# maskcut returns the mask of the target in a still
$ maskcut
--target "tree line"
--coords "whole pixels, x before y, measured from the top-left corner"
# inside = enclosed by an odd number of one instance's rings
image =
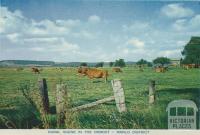
[[[183,57],[183,58],[180,59],[180,64],[193,64],[200,65],[200,37],[191,37],[190,41],[186,44],[182,52],[181,53]],[[148,61],[144,59],[141,59],[135,63],[138,65],[146,65],[150,67],[158,64],[162,66],[167,65],[171,63],[171,60],[169,58],[165,57],[157,57],[151,62]],[[119,59],[114,62],[109,62],[109,66],[112,67],[125,67],[126,65],[124,59]],[[96,64],[95,67],[102,67],[104,66],[104,62],[100,62]],[[81,66],[87,66],[87,63],[81,63]]]

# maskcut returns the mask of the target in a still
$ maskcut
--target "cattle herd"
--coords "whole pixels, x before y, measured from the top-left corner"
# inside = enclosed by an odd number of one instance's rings
[[[184,64],[181,66],[185,69],[198,68],[200,68],[200,64]]]
[[[107,83],[107,79],[109,74],[108,75],[108,70],[104,69],[97,68],[93,68],[85,66],[81,66],[77,68],[78,75],[85,76],[86,76],[91,79],[96,78],[103,78]],[[162,73],[166,72],[168,70],[168,66],[163,66],[159,65],[154,67],[154,71],[160,73],[158,72]],[[200,65],[192,64],[182,64],[181,66],[182,68],[187,70],[193,68],[200,68]],[[43,70],[36,67],[32,67],[31,69],[33,73],[38,74],[40,74],[40,70],[41,71]],[[121,68],[119,67],[113,67],[112,70],[112,72],[120,73],[123,72]],[[144,71],[143,66],[139,65],[138,68],[139,66],[139,71],[143,72]],[[60,67],[59,68],[55,68],[59,71],[63,71],[65,69]]]

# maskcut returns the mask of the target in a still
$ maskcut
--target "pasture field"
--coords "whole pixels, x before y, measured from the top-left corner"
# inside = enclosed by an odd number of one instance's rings
[[[69,91],[72,106],[76,106],[92,102],[93,101],[113,95],[113,93],[110,81],[113,79],[121,79],[125,93],[127,112],[122,114],[118,113],[116,106],[114,101],[107,103],[76,113],[76,119],[74,128],[88,128],[121,129],[163,129],[167,129],[167,115],[166,108],[168,103],[173,100],[182,99],[188,99],[192,100],[198,105],[198,91],[200,87],[200,69],[195,69],[185,70],[181,68],[177,68],[171,67],[166,73],[156,73],[150,68],[145,68],[144,72],[140,72],[138,68],[130,67],[123,68],[123,73],[112,73],[111,68],[107,68],[109,72],[108,82],[106,84],[102,79],[91,80],[86,77],[78,75],[76,68],[64,68],[63,72],[53,67],[44,67],[40,74],[35,74],[31,72],[30,68],[24,68],[24,70],[16,71],[16,68],[0,68],[0,114],[5,116],[15,124],[17,128],[39,128],[41,123],[38,114],[18,89],[21,83],[25,83],[28,81],[37,84],[38,78],[46,78],[47,80],[51,112],[50,116],[51,126],[50,128],[56,128],[55,101],[56,89],[56,85],[61,81],[66,84]],[[149,106],[148,101],[148,83],[150,79],[156,80],[156,90],[157,92],[155,104]],[[0,124],[1,128],[6,128],[1,125]]]

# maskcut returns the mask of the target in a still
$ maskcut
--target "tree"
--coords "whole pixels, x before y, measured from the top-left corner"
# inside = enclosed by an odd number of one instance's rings
[[[141,66],[142,65],[147,65],[149,67],[153,66],[152,65],[152,63],[147,61],[148,60],[141,59],[137,62],[136,63],[136,64]]]
[[[169,64],[170,63],[170,59],[166,57],[159,57],[153,60],[154,65],[155,64],[162,64],[160,65],[164,66],[164,64]]]
[[[148,63],[146,60],[142,59],[141,59],[137,62],[135,63],[138,65],[144,65]]]
[[[192,37],[189,42],[185,45],[184,50],[182,52],[183,57],[184,55],[184,59],[182,61],[183,64],[194,64],[199,65],[200,63],[200,37]]]
[[[85,62],[83,62],[79,65],[82,66],[87,66],[87,63]]]
[[[112,67],[114,64],[114,62],[109,62],[109,66]]]
[[[115,66],[121,67],[125,67],[126,65],[124,61],[124,59],[120,59],[115,61]]]
[[[105,62],[100,62],[96,64],[95,67],[103,67],[104,63]]]
[[[152,62],[149,62],[147,63],[148,67],[152,67],[153,66]]]

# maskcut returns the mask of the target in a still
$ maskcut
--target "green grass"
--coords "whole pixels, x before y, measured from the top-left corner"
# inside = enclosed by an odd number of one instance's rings
[[[84,111],[78,112],[76,121],[78,124],[78,128],[104,128],[108,129],[123,128],[129,129],[130,128],[167,129],[167,117],[166,108],[168,103],[173,100],[182,99],[191,99],[197,103],[198,93],[200,86],[200,69],[194,69],[186,70],[179,68],[171,68],[165,73],[156,73],[150,68],[146,68],[142,73],[136,68],[132,67],[123,68],[123,73],[113,73],[110,68],[108,68],[110,76],[109,77],[109,82],[104,83],[104,80],[99,81],[95,80],[91,80],[86,77],[78,76],[75,68],[65,68],[64,71],[60,71],[55,68],[43,68],[42,74],[33,74],[28,67],[21,71],[16,71],[15,68],[0,68],[0,113],[12,121],[19,128],[38,128],[41,124],[37,111],[29,104],[18,89],[19,85],[28,81],[30,81],[36,85],[38,78],[47,78],[50,105],[52,113],[50,116],[51,128],[56,128],[55,102],[56,86],[60,81],[64,82],[67,86],[72,101],[72,106],[82,105],[99,99],[113,95],[110,79],[121,79],[125,94],[128,112],[122,114],[118,113],[114,102],[106,103]],[[156,80],[157,99],[154,105],[149,106],[148,101],[148,83],[150,79]],[[0,128],[5,128],[1,124]]]

